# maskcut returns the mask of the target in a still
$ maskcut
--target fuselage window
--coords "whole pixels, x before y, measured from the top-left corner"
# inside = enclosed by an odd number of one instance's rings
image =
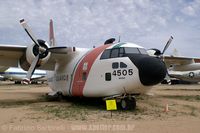
[[[120,68],[127,68],[127,65],[125,63],[121,62],[120,63]]]
[[[119,49],[117,47],[116,49],[112,49],[111,51],[111,55],[110,58],[115,58],[119,56]]]
[[[105,73],[105,80],[107,81],[111,81],[111,73]]]
[[[108,49],[104,51],[100,59],[106,59],[110,58],[110,51],[112,50]]]
[[[125,49],[125,53],[128,54],[140,54],[139,50],[137,48],[133,48],[127,47]]]
[[[82,76],[82,80],[85,81],[87,80],[87,73],[85,72],[83,72]]]
[[[119,51],[119,57],[123,57],[124,53],[124,48],[120,48]]]
[[[112,62],[112,68],[114,69],[118,69],[119,67],[119,63],[118,62],[114,62],[113,64]]]

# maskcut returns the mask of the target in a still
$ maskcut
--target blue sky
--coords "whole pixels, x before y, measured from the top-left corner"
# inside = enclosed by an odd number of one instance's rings
[[[17,44],[30,45],[32,42],[26,34],[19,23],[20,18],[24,18],[28,23],[37,37],[41,39],[48,40],[48,24],[50,18],[54,20],[54,24],[56,41],[59,46],[71,46],[92,48],[93,45],[98,46],[102,44],[108,38],[121,36],[121,41],[128,42],[134,42],[146,48],[155,48],[162,49],[171,35],[175,38],[166,53],[170,55],[175,47],[178,50],[180,55],[200,57],[200,0],[25,0],[10,0],[8,1],[0,0],[0,43],[7,44]]]

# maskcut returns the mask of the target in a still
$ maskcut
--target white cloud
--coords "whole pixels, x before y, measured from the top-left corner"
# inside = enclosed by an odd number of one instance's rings
[[[184,8],[183,7],[182,12],[185,14],[191,16],[195,16],[196,14],[195,10],[192,6],[188,6]]]
[[[148,48],[157,47],[161,49],[171,34],[174,35],[174,41],[170,47],[175,46],[181,52],[187,55],[195,54],[200,56],[200,52],[189,52],[186,48],[189,42],[191,47],[199,47],[200,41],[198,37],[200,30],[199,22],[200,23],[199,11],[200,9],[200,0],[190,1],[181,0],[177,1],[170,0],[162,1],[156,0],[152,1],[148,0],[113,0],[56,0],[48,1],[50,0],[27,0],[29,1],[20,0],[16,1],[0,1],[0,43],[32,43],[31,41],[23,30],[19,23],[19,18],[25,18],[28,22],[36,36],[43,39],[48,40],[48,22],[51,17],[54,21],[56,38],[58,45],[74,45],[80,47],[91,47],[94,45],[100,45],[107,39],[111,37],[117,37],[120,35],[122,41],[126,41],[138,43]],[[193,43],[190,43],[192,39]]]

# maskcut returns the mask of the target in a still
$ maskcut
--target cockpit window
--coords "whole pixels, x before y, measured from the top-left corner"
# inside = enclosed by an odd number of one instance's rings
[[[120,48],[106,49],[102,54],[100,58],[101,59],[106,59],[113,58],[122,57],[127,54],[147,54],[146,50],[142,48],[138,48],[126,47],[122,47]]]
[[[124,48],[120,48],[119,51],[119,57],[122,57],[124,54]]]
[[[143,54],[148,54],[146,50],[142,48],[139,48],[140,53]]]
[[[125,47],[125,53],[128,54],[139,54],[140,53],[138,49],[136,48],[131,48],[127,47],[126,49]]]
[[[120,57],[118,56],[119,54],[119,48],[115,48],[117,49],[113,49],[112,48],[110,57],[113,58]]]
[[[106,59],[110,58],[110,51],[112,50],[108,49],[106,50],[105,50],[101,56],[100,60],[101,59]]]

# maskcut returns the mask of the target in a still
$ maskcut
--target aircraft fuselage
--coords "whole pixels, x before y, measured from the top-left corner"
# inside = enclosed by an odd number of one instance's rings
[[[64,58],[56,63],[55,71],[51,72],[47,72],[49,87],[55,92],[62,92],[63,95],[73,96],[96,97],[104,97],[116,95],[126,94],[147,93],[153,85],[157,84],[163,80],[165,76],[166,72],[166,68],[163,62],[159,59],[154,57],[150,57],[145,51],[145,49],[137,45],[129,43],[119,43],[115,44],[104,45],[90,50],[86,49],[76,48],[76,51],[68,58]]]

